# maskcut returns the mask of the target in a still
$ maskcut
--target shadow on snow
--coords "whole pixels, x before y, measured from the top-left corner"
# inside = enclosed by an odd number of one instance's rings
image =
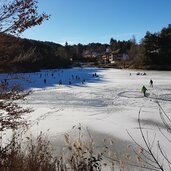
[[[59,69],[43,70],[39,72],[29,73],[24,73],[4,74],[0,74],[0,80],[1,82],[5,80],[9,83],[9,85],[19,84],[24,90],[27,90],[35,88],[40,88],[55,87],[59,85],[72,86],[85,86],[87,82],[88,83],[97,83],[102,81],[102,76],[99,74],[101,70],[105,70],[106,69],[94,68],[73,68],[69,69]]]

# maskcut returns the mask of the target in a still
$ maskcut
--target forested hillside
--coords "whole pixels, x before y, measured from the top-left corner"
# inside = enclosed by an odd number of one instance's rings
[[[150,69],[162,69],[171,70],[171,25],[167,25],[169,26],[162,29],[162,30],[156,33],[152,33],[148,31],[145,36],[137,47],[134,48],[134,51],[136,51],[136,55],[134,56],[132,61],[135,67]]]
[[[151,69],[171,70],[171,26],[169,26],[156,33],[151,33],[148,31],[144,37],[141,42],[137,43],[135,37],[129,40],[125,41],[121,41],[111,38],[109,44],[94,43],[90,43],[86,45],[80,44],[74,45],[70,45],[66,42],[65,46],[55,43],[51,42],[47,42],[25,39],[20,38],[5,34],[0,33],[0,72],[20,72],[37,71],[41,69],[54,68],[59,68],[70,67],[73,63],[78,64],[81,62],[92,62],[96,65],[101,67],[105,67],[107,66],[111,67]],[[116,65],[110,65],[111,61]],[[125,54],[128,58],[124,59]]]
[[[0,71],[3,72],[16,72],[21,71],[23,72],[34,71],[46,68],[57,68],[66,67],[70,66],[70,60],[67,54],[66,53],[65,47],[59,44],[54,43],[50,42],[45,42],[32,40],[17,38],[13,36],[5,34],[0,34]]]

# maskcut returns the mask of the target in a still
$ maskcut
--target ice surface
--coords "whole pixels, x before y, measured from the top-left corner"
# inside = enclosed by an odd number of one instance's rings
[[[131,140],[126,130],[141,144],[144,145],[140,135],[140,132],[138,124],[138,114],[141,109],[141,118],[142,128],[145,133],[148,131],[151,142],[156,133],[156,139],[164,146],[168,156],[171,158],[171,149],[168,142],[163,136],[160,130],[167,135],[169,135],[160,117],[158,101],[170,118],[171,116],[171,71],[146,71],[126,70],[110,69],[88,68],[74,68],[72,69],[46,70],[35,73],[31,73],[13,74],[9,75],[3,74],[0,75],[0,81],[7,77],[9,84],[20,83],[24,89],[33,91],[24,102],[19,102],[21,105],[34,108],[34,112],[25,116],[30,122],[30,131],[34,133],[50,130],[49,133],[53,140],[56,136],[68,131],[75,125],[81,124],[88,127],[93,130],[96,131],[125,140]],[[141,91],[143,84],[148,88],[147,97],[144,97]],[[149,82],[151,78],[155,85],[151,88]],[[145,73],[147,75],[137,75],[136,72]],[[62,85],[58,85],[60,81],[62,81]],[[96,72],[97,77],[93,76]]]

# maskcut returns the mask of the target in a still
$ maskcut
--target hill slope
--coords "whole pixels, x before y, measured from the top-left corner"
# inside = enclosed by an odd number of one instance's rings
[[[45,42],[26,39],[23,39],[9,35],[5,34],[0,34],[0,72],[16,72],[21,71],[23,72],[34,71],[46,68],[56,68],[67,67],[70,65],[70,61],[68,56],[66,55],[65,51],[65,47],[59,44],[54,43],[50,42]]]

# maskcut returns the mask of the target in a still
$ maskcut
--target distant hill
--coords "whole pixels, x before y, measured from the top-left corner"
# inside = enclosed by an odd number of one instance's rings
[[[26,39],[24,39],[1,33],[0,36],[0,72],[24,72],[37,71],[41,69],[52,68],[57,68],[66,67],[70,66],[71,63],[69,58],[66,53],[65,46],[51,42],[45,42]]]
[[[142,69],[171,70],[171,26],[169,26],[164,28],[160,31],[156,33],[152,33],[148,32],[146,34],[140,43],[136,43],[135,38],[131,39],[127,41],[121,41],[111,38],[110,43],[108,44],[94,43],[90,43],[86,45],[80,44],[74,45],[70,45],[66,42],[65,46],[51,42],[46,42],[20,38],[5,34],[0,33],[0,72],[24,72],[39,71],[40,69],[63,68],[71,66],[80,66],[80,63],[85,63],[92,64],[99,67],[112,67]],[[127,55],[127,59],[123,57]]]

